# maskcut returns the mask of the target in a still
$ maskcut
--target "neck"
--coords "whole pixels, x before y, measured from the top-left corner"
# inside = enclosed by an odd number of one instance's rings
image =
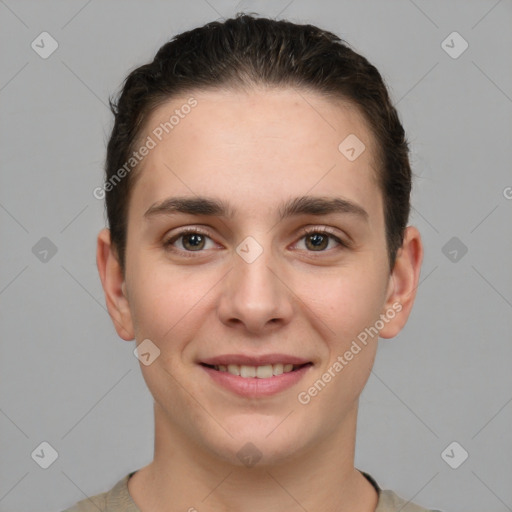
[[[357,411],[357,402],[341,428],[330,436],[319,440],[314,446],[279,463],[263,466],[257,464],[253,467],[235,466],[218,458],[190,441],[185,434],[170,425],[162,410],[155,403],[155,456],[153,462],[138,471],[129,481],[129,493],[142,512],[152,511],[159,512],[226,512],[234,510],[242,512],[279,512],[283,510],[317,512],[375,512],[378,496],[374,488],[360,472],[354,468],[354,457]]]

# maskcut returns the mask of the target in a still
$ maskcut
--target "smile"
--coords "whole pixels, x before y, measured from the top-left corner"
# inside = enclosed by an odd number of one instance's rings
[[[310,362],[304,362],[304,360],[296,360],[292,362],[281,362],[276,358],[272,361],[242,361],[238,361],[238,364],[233,361],[229,361],[218,359],[201,362],[199,366],[205,371],[213,384],[240,396],[247,398],[261,398],[275,395],[297,384],[314,365]]]
[[[305,365],[294,365],[290,363],[278,363],[276,364],[271,364],[255,366],[231,364],[227,365],[214,365],[210,367],[217,371],[226,372],[232,375],[239,376],[243,378],[252,378],[265,379],[291,372]]]

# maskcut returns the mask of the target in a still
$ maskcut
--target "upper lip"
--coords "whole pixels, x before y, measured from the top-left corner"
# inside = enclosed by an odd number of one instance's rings
[[[232,364],[236,365],[253,366],[260,366],[276,364],[285,364],[302,365],[312,362],[306,359],[290,355],[282,354],[270,354],[254,356],[250,356],[241,354],[225,354],[203,359],[199,363],[213,366],[220,365],[228,365]]]

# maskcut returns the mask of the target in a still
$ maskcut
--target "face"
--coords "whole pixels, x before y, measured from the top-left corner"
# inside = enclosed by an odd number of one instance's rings
[[[334,437],[355,420],[358,398],[369,376],[377,348],[377,329],[384,338],[394,336],[406,322],[421,254],[401,251],[395,273],[389,273],[382,197],[374,164],[375,148],[370,130],[356,108],[309,93],[290,89],[245,92],[204,91],[173,99],[157,109],[148,120],[143,140],[150,136],[156,144],[142,161],[129,206],[125,276],[123,281],[112,257],[102,278],[117,331],[123,339],[149,340],[150,365],[141,364],[142,373],[160,411],[161,427],[223,459],[240,464],[236,454],[248,441],[253,443],[269,464],[311,449]],[[366,149],[355,160],[351,151],[338,149],[344,138],[355,135]],[[182,114],[167,134],[161,127],[178,110]],[[197,103],[191,108],[183,108],[192,95]],[[108,282],[120,284],[117,294]]]

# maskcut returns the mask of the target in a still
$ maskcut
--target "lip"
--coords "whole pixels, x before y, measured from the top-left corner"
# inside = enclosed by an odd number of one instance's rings
[[[239,376],[233,375],[228,372],[222,372],[201,364],[199,365],[210,377],[215,383],[228,390],[238,395],[248,398],[255,398],[266,397],[274,395],[288,389],[298,383],[306,374],[313,365],[306,361],[305,363],[292,363],[295,364],[304,364],[300,368],[280,375],[267,378],[246,378]],[[248,359],[245,355],[243,360],[247,361]],[[249,366],[259,366],[253,363]],[[232,362],[228,364],[240,364]],[[224,363],[215,363],[219,365]]]
[[[302,365],[312,362],[308,360],[290,355],[274,353],[274,354],[259,355],[249,356],[245,354],[226,354],[204,359],[198,362],[212,366],[233,364],[251,366],[260,366],[280,363],[285,364]]]

